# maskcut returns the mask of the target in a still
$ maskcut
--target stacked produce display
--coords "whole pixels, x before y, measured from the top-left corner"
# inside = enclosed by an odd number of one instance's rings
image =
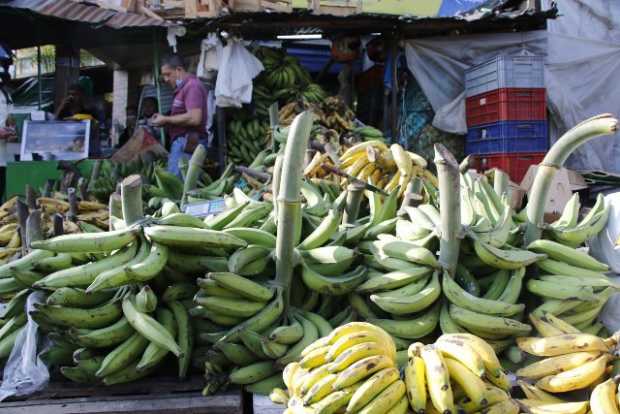
[[[205,396],[234,383],[286,405],[288,412],[434,413],[609,412],[616,386],[609,371],[618,337],[606,332],[597,317],[618,286],[605,275],[609,268],[579,248],[604,228],[610,211],[601,196],[582,218],[578,196],[572,198],[557,221],[544,225],[541,212],[552,175],[576,145],[593,136],[610,133],[616,121],[602,116],[576,126],[550,151],[523,212],[512,210],[503,172],[495,171],[492,178],[460,167],[449,152],[438,144],[434,166],[396,144],[388,145],[370,129],[347,128],[357,138],[351,142],[336,139],[304,161],[309,141],[318,137],[316,117],[305,111],[278,133],[279,152],[258,151],[249,163],[270,177],[246,193],[233,186],[243,171],[229,166],[223,176],[214,181],[203,171],[207,151],[200,145],[183,170],[182,180],[156,166],[143,177],[129,174],[111,197],[109,213],[101,204],[84,200],[83,209],[92,208],[99,222],[106,212],[105,230],[30,239],[28,254],[0,266],[1,293],[6,300],[0,331],[0,356],[6,359],[29,316],[52,342],[42,359],[73,382],[117,384],[167,372],[173,359],[181,379],[193,371],[205,373]],[[182,212],[188,203],[225,196],[226,211],[201,219]],[[290,69],[278,65],[270,81],[287,89]],[[512,399],[508,368],[518,375],[525,398]],[[65,202],[38,199],[43,212],[65,211]],[[26,301],[32,291],[44,292],[45,299],[26,313]],[[0,229],[1,240],[15,244],[14,226]],[[593,388],[591,395],[565,394]]]

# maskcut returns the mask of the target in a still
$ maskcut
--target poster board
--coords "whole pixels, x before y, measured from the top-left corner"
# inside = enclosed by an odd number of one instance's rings
[[[88,158],[90,138],[91,121],[87,120],[81,121],[25,121],[22,134],[20,157],[21,161],[32,161],[34,153],[39,154],[43,160],[78,160]]]

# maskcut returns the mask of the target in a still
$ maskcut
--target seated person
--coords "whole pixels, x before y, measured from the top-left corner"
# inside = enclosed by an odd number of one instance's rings
[[[81,85],[75,84],[69,87],[67,98],[66,97],[57,109],[54,115],[56,119],[63,120],[94,120],[93,110],[88,107],[84,90]]]

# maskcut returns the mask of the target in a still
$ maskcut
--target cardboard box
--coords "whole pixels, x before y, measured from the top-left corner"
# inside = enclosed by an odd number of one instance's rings
[[[545,222],[551,222],[559,218],[566,204],[572,196],[574,192],[587,188],[587,184],[581,175],[574,171],[563,168],[556,173],[553,181],[549,190],[548,198],[545,210]],[[534,181],[535,176],[538,169],[538,165],[531,165],[519,186],[529,194]]]

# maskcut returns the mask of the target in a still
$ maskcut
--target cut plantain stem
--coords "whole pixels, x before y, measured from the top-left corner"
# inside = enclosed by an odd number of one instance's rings
[[[552,146],[539,166],[529,196],[529,201],[527,207],[527,225],[525,233],[525,246],[541,238],[544,213],[550,187],[556,173],[563,165],[568,158],[579,146],[596,137],[615,133],[618,129],[618,120],[609,114],[602,114],[589,119],[579,124],[567,132],[557,141]]]
[[[460,202],[460,173],[459,166],[453,155],[441,144],[435,144],[434,148],[435,152],[435,156],[434,161],[437,167],[439,183],[440,208],[441,224],[440,247],[440,256],[439,261],[443,268],[452,276],[454,276],[458,261],[460,242],[461,225]]]
[[[62,235],[64,232],[64,227],[63,218],[61,214],[59,213],[55,213],[53,217],[53,233],[54,237]]]
[[[77,221],[78,209],[78,204],[77,195],[76,191],[74,187],[67,188],[67,196],[69,204],[69,210],[66,218],[70,221],[75,222]]]
[[[290,128],[284,153],[280,180],[277,193],[277,202],[278,206],[277,215],[277,236],[275,257],[276,267],[276,283],[283,287],[284,307],[284,315],[288,310],[295,257],[295,247],[299,242],[301,231],[301,203],[300,196],[302,177],[303,161],[313,123],[313,115],[309,112],[303,112],[295,118]]]
[[[199,144],[194,151],[190,160],[186,175],[184,182],[183,189],[182,204],[185,204],[187,200],[187,193],[195,189],[196,189],[198,180],[202,171],[202,167],[206,158],[207,154],[205,147],[201,144]]]
[[[350,184],[347,189],[346,203],[343,216],[343,224],[354,224],[357,219],[359,214],[360,206],[363,196],[364,186],[356,184]]]
[[[509,179],[507,174],[503,171],[499,169],[494,169],[494,189],[497,194],[501,197],[505,192],[507,195],[508,191]]]
[[[110,195],[109,202],[109,215],[112,216],[119,218],[122,218],[122,204],[121,199],[119,194],[115,193]]]
[[[45,237],[43,236],[42,223],[42,214],[41,210],[33,210],[29,215],[27,219],[26,226],[26,241],[28,250],[30,250],[30,244],[32,241],[41,240]]]
[[[277,224],[278,214],[278,196],[281,179],[283,159],[284,158],[282,152],[276,156],[276,158],[273,169],[272,187],[272,191],[273,207],[274,217]]]
[[[140,176],[135,174],[127,177],[121,182],[121,192],[122,216],[125,222],[128,226],[133,224],[140,220],[144,217],[142,197],[142,181]]]
[[[469,170],[472,164],[473,159],[473,155],[467,155],[461,162],[459,165],[459,171],[464,174],[465,173]]]

